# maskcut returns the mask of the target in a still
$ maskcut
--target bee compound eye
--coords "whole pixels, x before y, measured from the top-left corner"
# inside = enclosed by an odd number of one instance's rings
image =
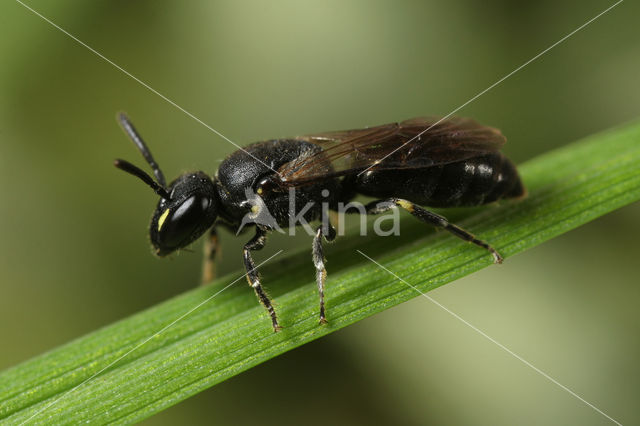
[[[211,200],[206,197],[192,195],[186,199],[175,208],[167,208],[159,217],[157,226],[158,236],[158,246],[165,248],[176,249],[184,246],[188,244],[200,235],[193,235],[202,228],[203,221],[207,220],[208,215],[207,212],[211,204]]]

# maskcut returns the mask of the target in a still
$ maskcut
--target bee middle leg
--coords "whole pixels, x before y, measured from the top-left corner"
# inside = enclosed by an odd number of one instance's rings
[[[390,199],[373,201],[365,206],[367,213],[372,214],[377,214],[388,210],[396,206],[403,208],[420,220],[436,227],[446,230],[462,240],[472,243],[489,251],[492,255],[494,259],[494,263],[502,263],[503,259],[501,255],[492,247],[487,243],[478,239],[472,234],[454,224],[448,222],[446,218],[435,213],[429,211],[407,200],[398,198],[388,198]]]
[[[268,296],[261,285],[259,276],[255,264],[251,255],[251,251],[262,249],[266,242],[266,230],[256,226],[256,234],[250,241],[245,244],[243,251],[243,257],[247,275],[246,275],[248,283],[254,290],[260,302],[267,310],[271,318],[274,332],[279,332],[281,328],[278,322],[275,310]]]
[[[316,279],[320,302],[319,324],[323,324],[327,323],[325,315],[324,294],[326,277],[325,260],[323,252],[322,239],[323,237],[329,242],[334,240],[336,236],[336,232],[332,225],[328,223],[325,231],[325,225],[323,224],[318,227],[314,236],[312,247],[312,257],[314,265],[316,269]]]

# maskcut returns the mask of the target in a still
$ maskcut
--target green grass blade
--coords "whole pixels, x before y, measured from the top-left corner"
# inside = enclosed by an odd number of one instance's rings
[[[262,268],[263,281],[275,299],[283,331],[274,335],[268,317],[243,279],[87,382],[82,383],[233,281],[242,274],[220,278],[213,286],[196,289],[19,365],[0,374],[0,419],[12,422],[59,423],[135,421],[156,413],[196,393],[284,352],[417,296],[415,291],[377,268],[354,250],[359,249],[425,292],[493,264],[490,255],[445,233],[435,233],[410,218],[404,218],[401,238],[345,237],[327,251],[329,277],[327,287],[328,326],[317,325],[317,299],[313,268],[308,251],[281,255]],[[450,214],[461,225],[496,247],[506,258],[579,226],[615,209],[640,199],[640,123],[634,123],[592,137],[544,155],[521,166],[520,170],[530,195],[523,201]]]

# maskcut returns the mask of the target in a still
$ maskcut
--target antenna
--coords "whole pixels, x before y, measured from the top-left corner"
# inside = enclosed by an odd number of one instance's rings
[[[136,166],[124,160],[116,159],[114,162],[114,166],[140,179],[154,190],[154,192],[166,200],[170,200],[170,196],[166,189],[160,185],[148,174]]]
[[[157,163],[155,161],[150,151],[140,135],[124,112],[120,112],[117,116],[118,121],[124,131],[136,146],[152,169],[158,183],[162,188],[166,188],[166,183],[165,178]],[[148,183],[140,174],[133,173],[131,168],[126,169],[122,168],[121,169],[126,171],[139,177]],[[136,167],[128,163],[127,164],[136,169],[141,173],[146,174]],[[124,160],[116,160],[120,162]]]

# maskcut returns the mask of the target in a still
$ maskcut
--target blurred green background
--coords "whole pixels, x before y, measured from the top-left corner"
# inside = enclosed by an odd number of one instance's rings
[[[28,0],[30,6],[240,145],[267,138],[374,125],[421,115],[444,115],[614,3],[600,0],[556,2],[476,1],[216,2]],[[200,169],[213,173],[232,146],[14,1],[0,4],[0,330],[2,338],[0,364],[3,369],[189,289],[199,281],[200,245],[167,261],[151,256],[146,228],[157,197],[143,185],[111,166],[117,156],[143,165],[140,156],[115,123],[115,111],[128,111],[170,179],[185,170]],[[201,423],[236,424],[607,424],[605,418],[423,298],[418,298],[259,366],[145,421],[149,424]],[[640,205],[634,204],[512,259],[430,293],[433,297],[622,423],[640,423],[640,320],[637,270]],[[504,150],[518,163],[582,137],[640,116],[640,35],[637,27],[640,5],[628,0],[458,113],[500,128],[510,140]],[[241,240],[223,232],[222,274],[241,270]],[[308,237],[276,237],[257,258],[264,259],[277,250],[311,246]]]

